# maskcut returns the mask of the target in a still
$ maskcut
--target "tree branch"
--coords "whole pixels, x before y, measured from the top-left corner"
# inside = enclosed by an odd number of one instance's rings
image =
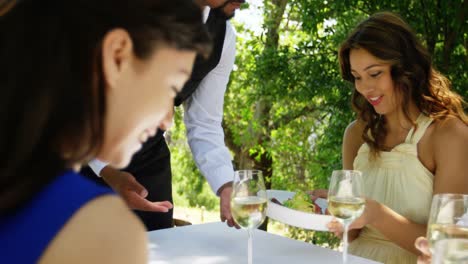
[[[293,111],[286,114],[282,116],[273,123],[272,128],[273,129],[277,129],[280,127],[288,125],[291,122],[300,117],[304,116],[308,113],[310,113],[316,111],[317,109],[309,105],[306,106],[298,111]]]

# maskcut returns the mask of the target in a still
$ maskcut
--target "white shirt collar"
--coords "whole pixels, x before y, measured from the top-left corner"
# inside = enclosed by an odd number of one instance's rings
[[[210,9],[210,7],[208,6],[206,6],[203,11],[203,21],[205,24],[207,20],[209,15]]]

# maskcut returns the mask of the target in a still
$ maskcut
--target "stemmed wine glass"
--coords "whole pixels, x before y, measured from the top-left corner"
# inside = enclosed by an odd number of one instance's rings
[[[360,171],[352,170],[337,170],[333,171],[328,192],[328,209],[331,214],[338,219],[344,225],[343,242],[343,263],[347,263],[348,233],[348,228],[351,223],[363,213],[365,206],[365,198],[363,197],[362,184],[362,174]]]
[[[434,254],[432,258],[432,264],[443,264],[468,263],[468,238],[449,238],[447,239],[442,239],[437,241],[434,246]]]
[[[231,196],[231,210],[233,218],[238,225],[244,229],[247,229],[248,233],[248,263],[252,264],[252,237],[253,229],[257,228],[266,219],[267,197],[264,181],[262,176],[262,172],[258,170],[240,170],[235,172],[233,184],[233,190]]]
[[[434,254],[434,247],[437,241],[445,239],[458,238],[463,238],[468,239],[468,195],[444,193],[434,195],[433,198],[429,218],[427,236],[429,240],[430,249]]]

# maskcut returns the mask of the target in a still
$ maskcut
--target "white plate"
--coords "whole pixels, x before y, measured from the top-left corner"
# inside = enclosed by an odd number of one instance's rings
[[[294,226],[302,228],[320,231],[328,231],[326,224],[331,221],[333,217],[329,215],[325,215],[310,213],[294,210],[270,201],[271,198],[275,198],[282,203],[288,199],[292,198],[295,193],[293,192],[278,190],[267,190],[268,202],[267,212],[267,216],[278,221]]]

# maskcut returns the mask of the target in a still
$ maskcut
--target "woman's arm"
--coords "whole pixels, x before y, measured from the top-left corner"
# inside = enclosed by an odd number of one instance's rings
[[[350,228],[361,228],[367,224],[375,228],[387,238],[401,247],[417,255],[419,254],[419,251],[415,248],[414,243],[417,237],[424,236],[426,233],[426,225],[418,224],[413,222],[397,213],[388,207],[369,198],[366,202],[366,206],[364,215],[351,224]]]
[[[432,140],[433,142],[435,166],[434,188],[434,194],[441,193],[455,193],[468,194],[468,126],[459,119],[457,118],[447,118],[446,120],[440,121],[436,124],[434,134]]]
[[[364,142],[362,138],[362,134],[364,129],[364,124],[357,120],[349,124],[344,133],[343,139],[342,152],[342,161],[343,169],[349,170],[353,170],[353,162],[357,155],[358,151],[360,147]]]
[[[362,139],[362,135],[364,128],[364,124],[357,120],[349,124],[344,133],[343,139],[342,152],[342,161],[343,169],[354,170],[353,165],[355,157],[356,158],[358,151],[360,147],[364,142]],[[361,229],[353,229],[348,232],[348,241],[350,242],[354,240],[359,236]],[[342,235],[335,231],[335,235],[342,237]]]

